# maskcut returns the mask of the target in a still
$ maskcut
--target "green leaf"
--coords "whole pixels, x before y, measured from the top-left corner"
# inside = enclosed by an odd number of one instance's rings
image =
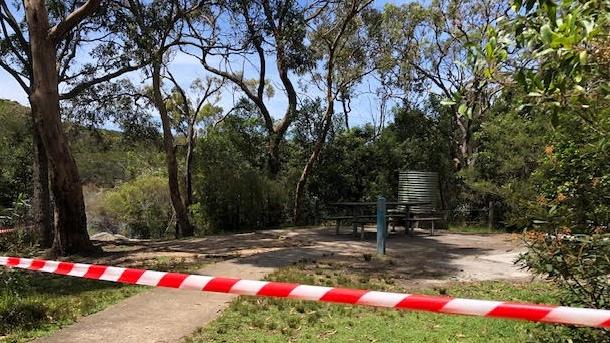
[[[524,71],[522,70],[523,69],[519,70],[516,76],[516,81],[522,86],[527,86],[526,76]]]
[[[584,20],[584,19],[580,21],[581,24],[585,30],[586,35],[588,36],[593,31],[595,24],[594,22],[588,20]]]
[[[461,116],[465,116],[467,114],[468,106],[466,104],[462,103],[459,107],[458,110],[458,114]]]
[[[546,55],[555,51],[556,50],[552,48],[548,48],[536,54],[536,58],[537,56],[538,58]]]
[[[516,0],[514,1],[513,2],[513,9],[515,12],[519,12],[520,8],[521,10],[522,4],[522,0]]]
[[[547,15],[554,26],[556,26],[557,8],[557,6],[551,1],[549,2],[548,2],[546,6],[547,10]]]
[[[441,101],[440,104],[444,106],[451,106],[456,104],[457,103],[453,100],[449,99],[445,99]]]
[[[553,32],[549,24],[546,24],[542,26],[540,30],[541,40],[546,44],[548,44],[552,42],[553,34]]]
[[[485,47],[486,51],[486,56],[489,60],[490,59],[493,57],[493,48],[490,43],[487,43]]]
[[[588,56],[587,51],[581,51],[579,54],[579,61],[581,65],[586,65],[588,60]]]

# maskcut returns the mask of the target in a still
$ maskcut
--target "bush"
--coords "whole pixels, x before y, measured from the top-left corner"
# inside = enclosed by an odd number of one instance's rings
[[[205,232],[224,231],[236,231],[244,229],[255,229],[278,225],[283,217],[282,212],[287,199],[284,189],[266,177],[259,171],[247,166],[243,166],[235,168],[214,168],[198,178],[196,188],[199,195],[200,202],[190,210],[195,214],[194,223],[205,228]]]
[[[12,202],[22,193],[28,193],[31,191],[29,186],[31,182],[32,178],[31,174],[32,152],[31,130],[29,120],[29,109],[20,105],[16,102],[0,99],[0,210],[4,207],[10,207]]]
[[[0,234],[0,252],[7,255],[30,256],[39,251],[37,243],[38,239],[37,232],[31,230],[19,228],[17,231],[8,233]]]
[[[31,207],[28,199],[21,193],[12,204],[12,207],[0,211],[0,227],[15,227],[16,231],[0,234],[0,252],[11,255],[17,255],[24,256],[34,254],[37,250],[38,232],[27,226],[30,221],[31,223],[30,212]]]
[[[22,327],[25,325],[32,325],[47,317],[45,311],[35,304],[20,302],[21,294],[28,291],[30,287],[26,276],[21,271],[9,269],[0,269],[0,335],[5,335],[13,329],[17,327]]]
[[[532,232],[527,235],[528,252],[521,257],[521,262],[534,272],[545,276],[554,282],[561,291],[561,301],[563,306],[570,306],[606,309],[610,304],[610,285],[607,278],[610,273],[610,236],[602,230],[595,230],[592,235],[584,234],[573,234],[566,229],[561,232],[550,234],[538,232]],[[540,338],[544,342],[565,342],[567,337],[576,342],[610,342],[610,331],[599,329],[569,327],[560,329],[554,328],[545,328]]]
[[[236,116],[229,116],[217,127],[210,131],[197,142],[193,186],[196,205],[191,207],[193,222],[207,233],[217,231],[236,231],[246,229],[268,228],[280,225],[285,219],[288,190],[293,188],[293,184],[287,185],[280,176],[277,180],[272,180],[265,170],[265,138],[258,119]]]
[[[126,232],[122,232],[130,237],[143,238],[162,238],[166,236],[168,230],[171,226],[173,212],[166,178],[158,176],[141,176],[131,181],[126,182],[105,193],[102,198],[102,215],[112,220],[105,220],[105,225],[111,224],[113,219],[117,222],[126,224]],[[120,231],[120,226],[114,231]]]

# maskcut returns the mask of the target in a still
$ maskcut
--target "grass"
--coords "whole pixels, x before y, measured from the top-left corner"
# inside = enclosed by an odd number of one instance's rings
[[[449,226],[448,231],[452,233],[473,234],[484,234],[503,233],[507,231],[501,229],[495,228],[490,228],[487,226],[453,226]]]
[[[189,343],[200,342],[522,342],[531,340],[531,334],[540,324],[515,321],[471,317],[442,315],[430,313],[401,311],[355,306],[335,305],[282,299],[238,297],[220,318],[188,339]],[[455,284],[446,288],[425,290],[419,293],[436,294],[487,299],[552,303],[556,302],[555,293],[549,284],[541,282],[519,283],[493,281]],[[365,277],[338,273],[330,269],[316,269],[312,272],[306,272],[299,266],[291,266],[280,270],[269,277],[273,280],[323,285],[331,285],[391,291],[406,291],[389,279]]]
[[[20,342],[48,334],[60,328],[73,322],[80,317],[100,311],[110,305],[144,290],[144,287],[127,286],[105,282],[19,271],[10,271],[5,274],[14,274],[3,278],[9,280],[4,290],[0,292],[0,335],[5,335],[3,342]]]
[[[102,281],[98,281],[17,270],[0,270],[0,342],[24,342],[36,337],[44,336],[72,323],[81,317],[92,314],[135,294],[150,289],[148,287],[125,285]],[[143,267],[163,271],[189,272],[200,267],[201,263],[188,263],[183,259],[163,257],[157,257],[146,262]]]

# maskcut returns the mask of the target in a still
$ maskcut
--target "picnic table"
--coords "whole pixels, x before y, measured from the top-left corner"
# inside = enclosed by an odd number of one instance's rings
[[[364,239],[364,227],[366,224],[375,222],[377,215],[374,211],[369,211],[369,213],[362,213],[368,208],[375,209],[378,203],[376,202],[336,202],[327,204],[330,206],[342,208],[346,208],[350,214],[326,217],[327,220],[336,220],[336,233],[338,236],[342,221],[351,221],[353,234],[356,235],[358,227],[361,227],[360,239]],[[396,208],[387,209],[385,214],[386,222],[386,233],[387,231],[387,227],[390,221],[394,223],[401,220],[407,223],[409,220],[409,216],[412,206],[430,205],[430,202],[424,201],[410,201],[408,202],[400,201],[394,202],[386,202],[386,206]]]

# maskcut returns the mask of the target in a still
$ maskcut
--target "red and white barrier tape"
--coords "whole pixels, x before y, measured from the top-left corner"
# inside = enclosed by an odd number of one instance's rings
[[[411,310],[417,310],[442,313],[526,320],[537,322],[570,324],[595,327],[610,328],[610,310],[564,307],[531,304],[418,295],[305,285],[289,283],[245,280],[230,278],[172,273],[117,267],[10,257],[0,257],[0,265],[62,275],[121,283],[151,286],[255,296],[290,298],[304,300],[362,305]]]
[[[17,229],[16,228],[6,227],[0,227],[0,234],[8,233],[17,231]]]

